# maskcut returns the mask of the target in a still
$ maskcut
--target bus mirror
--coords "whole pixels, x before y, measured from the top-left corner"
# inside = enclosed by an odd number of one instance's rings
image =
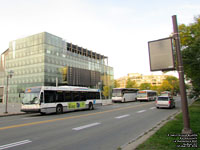
[[[39,99],[41,105],[42,102],[43,104],[43,91],[40,96],[40,101]]]
[[[22,99],[24,98],[24,93],[19,93],[19,98],[23,98]]]

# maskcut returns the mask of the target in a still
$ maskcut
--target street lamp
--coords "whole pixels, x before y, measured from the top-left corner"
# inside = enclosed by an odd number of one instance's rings
[[[102,81],[98,82],[98,88],[100,92],[100,99],[102,99],[101,93]]]
[[[9,78],[12,78],[12,76],[14,73],[14,71],[10,70],[9,72],[8,70],[7,77],[7,88],[6,95],[6,99],[5,112],[3,113],[8,113],[7,109],[8,97],[8,88],[9,82]]]

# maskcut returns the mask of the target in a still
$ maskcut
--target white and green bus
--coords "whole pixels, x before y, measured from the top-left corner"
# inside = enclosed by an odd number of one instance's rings
[[[84,87],[66,86],[54,87],[46,86],[42,86],[40,87],[35,87],[27,88],[25,91],[22,101],[21,111],[24,112],[38,112],[42,114],[51,113],[55,113],[55,112],[59,114],[68,111],[84,109],[88,109],[92,110],[95,106],[99,106],[103,104],[100,98],[100,91],[97,89],[91,89]]]

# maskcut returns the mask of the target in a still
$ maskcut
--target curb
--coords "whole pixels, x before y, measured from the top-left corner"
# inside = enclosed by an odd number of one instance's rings
[[[0,114],[0,117],[4,117],[13,116],[20,115],[24,115],[26,113],[20,112],[19,113],[15,113],[5,114]]]

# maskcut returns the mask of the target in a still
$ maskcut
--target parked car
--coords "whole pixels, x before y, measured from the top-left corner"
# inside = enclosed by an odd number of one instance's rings
[[[156,102],[156,106],[158,109],[161,108],[175,108],[175,103],[174,99],[171,98],[167,96],[158,96]]]

